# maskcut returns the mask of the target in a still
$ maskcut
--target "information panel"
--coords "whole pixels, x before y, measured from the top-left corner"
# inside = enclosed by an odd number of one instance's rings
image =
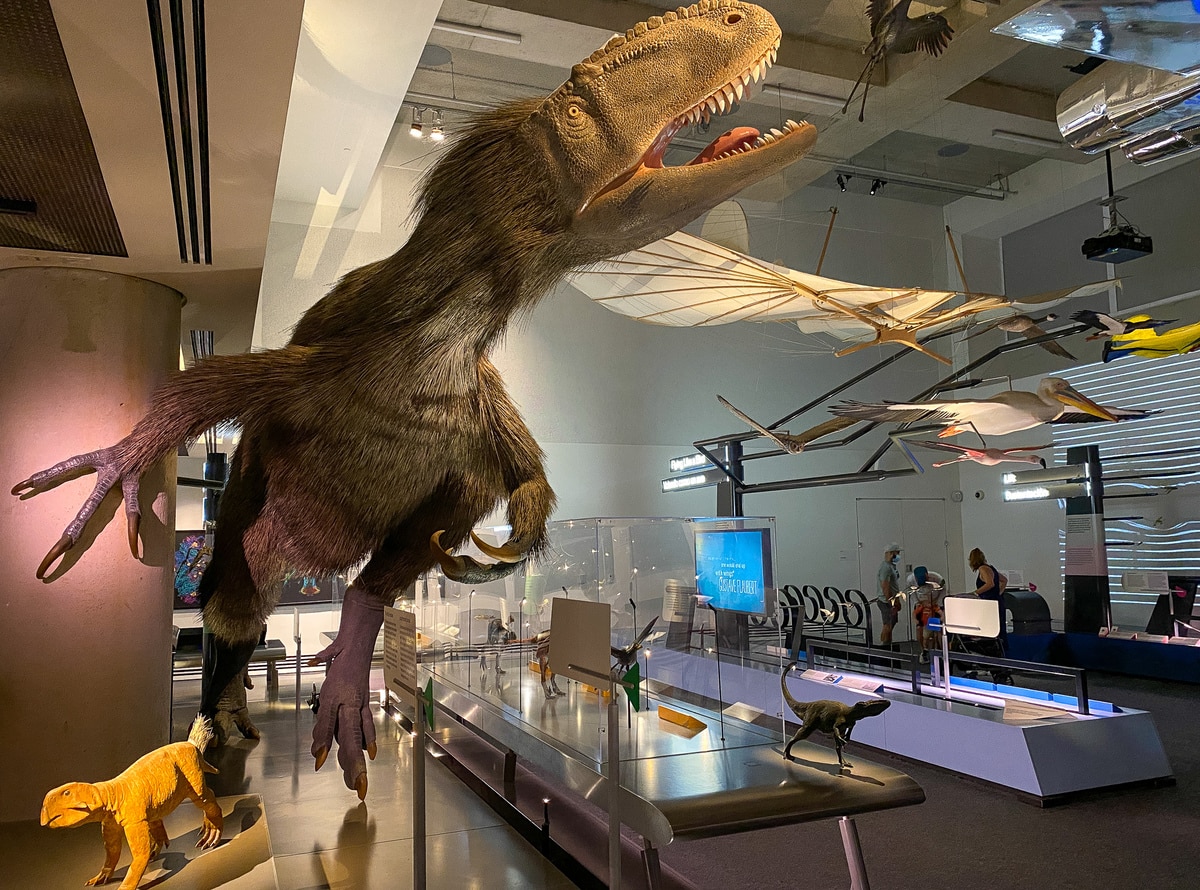
[[[415,693],[417,682],[416,614],[410,611],[387,607],[384,610],[385,641],[384,646],[384,676],[386,687],[408,705],[415,705]]]

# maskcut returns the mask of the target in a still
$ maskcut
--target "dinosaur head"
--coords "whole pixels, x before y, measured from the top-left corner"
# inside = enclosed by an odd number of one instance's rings
[[[789,122],[784,131],[763,135],[748,126],[724,132],[687,165],[665,168],[662,157],[673,137],[683,128],[726,113],[765,72],[775,58],[782,33],[770,14],[759,7],[736,0],[701,0],[692,6],[654,17],[617,36],[572,69],[570,79],[539,105],[526,124],[527,137],[541,147],[547,173],[573,213],[570,228],[581,252],[597,259],[644,245],[675,230],[752,183],[778,171],[804,154],[816,140],[813,126]]]
[[[879,715],[889,707],[891,703],[889,700],[879,699],[869,699],[856,702],[851,708],[851,715],[854,720],[858,720]]]
[[[90,783],[74,782],[63,785],[48,792],[44,799],[40,815],[40,824],[45,827],[57,828],[70,827],[92,821],[102,805],[96,786]]]

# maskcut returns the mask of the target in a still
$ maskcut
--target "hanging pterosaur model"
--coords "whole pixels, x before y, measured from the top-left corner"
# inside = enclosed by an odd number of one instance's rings
[[[973,448],[946,442],[923,440],[906,440],[910,444],[930,449],[940,450],[955,453],[957,456],[949,460],[935,462],[931,465],[936,468],[960,462],[972,462],[987,466],[995,466],[1001,463],[1008,462],[1035,464],[1045,467],[1045,460],[1034,453],[1052,447],[1051,445],[1027,446],[1006,449],[994,448]]]
[[[860,84],[863,85],[862,103],[858,120],[862,122],[865,116],[865,105],[872,73],[877,64],[890,54],[905,54],[921,50],[936,58],[948,45],[954,32],[943,15],[939,13],[930,13],[911,19],[907,15],[913,0],[900,0],[889,10],[890,0],[869,0],[865,13],[871,25],[871,40],[863,47],[863,53],[868,55],[868,60],[841,111],[846,112]]]
[[[237,423],[243,431],[220,506],[212,561],[199,584],[205,620],[218,644],[207,687],[215,696],[244,667],[279,596],[285,570],[332,571],[370,559],[345,594],[337,638],[316,657],[327,665],[311,749],[319,768],[335,745],[346,786],[367,794],[366,758],[376,750],[369,681],[372,653],[387,603],[439,561],[451,578],[499,578],[546,543],[546,522],[556,502],[544,470],[543,455],[488,357],[513,315],[528,311],[570,271],[658,240],[804,155],[816,141],[814,127],[794,124],[769,140],[746,128],[717,139],[690,165],[666,168],[661,160],[673,136],[688,123],[722,113],[775,60],[782,33],[769,12],[738,0],[700,0],[639,23],[574,66],[566,82],[548,96],[519,100],[483,113],[464,129],[424,178],[411,237],[395,254],[350,272],[300,319],[286,348],[206,359],[166,380],[129,436],[114,445],[67,459],[16,484],[14,494],[26,497],[94,471],[97,485],[38,568],[39,578],[83,538],[85,528],[110,491],[123,492],[131,548],[138,555],[139,483],[144,473],[188,439],[217,424]],[[452,548],[464,542],[473,527],[505,500],[512,533],[499,555],[509,566],[483,566],[430,545],[437,531]]]
[[[936,435],[943,438],[970,431],[982,436],[1008,434],[1050,423],[1068,423],[1133,420],[1146,417],[1156,412],[1146,410],[1101,406],[1082,394],[1063,378],[1047,377],[1042,379],[1036,392],[1018,390],[1004,392],[986,399],[938,400],[912,403],[884,402],[877,403],[843,402],[829,409],[835,415],[863,420],[903,423],[912,422],[942,424],[944,428]]]
[[[949,360],[919,342],[918,337],[938,332],[985,312],[1012,313],[1015,305],[1002,296],[969,292],[869,286],[813,275],[770,263],[684,232],[677,232],[652,244],[578,272],[569,279],[574,286],[610,310],[650,323],[675,326],[708,326],[743,321],[794,322],[803,333],[826,334],[851,345],[833,353],[843,356],[877,344],[895,343],[921,352],[949,365]],[[1110,282],[1098,282],[1024,298],[1021,303],[1039,304],[1106,291]]]
[[[1161,332],[1150,327],[1137,328],[1124,333],[1113,334],[1104,344],[1102,360],[1106,363],[1128,355],[1153,358],[1159,358],[1190,353],[1200,349],[1200,321]]]
[[[1071,319],[1088,325],[1099,332],[1088,336],[1088,340],[1106,338],[1139,330],[1156,329],[1176,322],[1178,320],[1159,320],[1145,314],[1138,314],[1122,320],[1105,313],[1088,310],[1079,310],[1071,314]]]
[[[851,418],[833,418],[800,433],[793,434],[785,430],[774,430],[763,425],[739,409],[718,393],[717,398],[722,405],[753,429],[789,454],[800,454],[807,445],[818,439],[853,425],[856,421]]]
[[[1039,326],[1044,322],[1056,320],[1058,316],[1053,313],[1048,313],[1036,318],[1023,313],[1002,318],[976,327],[965,339],[970,339],[996,329],[1012,333],[1019,333],[1031,340],[1047,335],[1047,332]],[[1037,345],[1054,355],[1072,360],[1076,360],[1074,356],[1056,341],[1043,341]]]

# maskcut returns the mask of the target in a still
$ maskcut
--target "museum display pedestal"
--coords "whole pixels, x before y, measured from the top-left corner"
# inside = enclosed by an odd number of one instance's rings
[[[218,797],[224,818],[224,828],[219,846],[210,850],[196,850],[202,818],[201,810],[186,801],[163,820],[171,845],[150,862],[139,887],[171,890],[278,890],[270,835],[261,796],[254,794]],[[2,831],[6,849],[3,886],[26,888],[77,887],[98,872],[105,856],[99,825],[86,825],[75,828],[50,830],[33,821],[7,824]],[[116,870],[106,886],[116,887],[124,877],[131,859],[127,843]]]

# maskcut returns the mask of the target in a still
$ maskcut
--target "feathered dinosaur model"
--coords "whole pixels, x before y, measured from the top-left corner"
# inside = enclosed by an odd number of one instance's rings
[[[844,760],[843,749],[849,741],[855,725],[859,720],[880,714],[890,706],[891,702],[884,699],[865,699],[850,705],[831,700],[819,700],[811,702],[800,702],[793,697],[786,685],[786,677],[796,666],[798,662],[792,661],[781,674],[781,687],[786,703],[801,721],[801,726],[786,745],[783,752],[785,759],[791,759],[790,751],[797,742],[807,739],[813,732],[820,731],[833,737],[839,764],[845,770],[853,765]]]
[[[219,645],[207,671],[202,713],[212,713],[216,697],[247,662],[288,569],[312,574],[345,570],[369,554],[370,560],[346,593],[336,641],[316,656],[328,665],[311,749],[319,769],[336,740],[345,783],[365,798],[368,781],[363,751],[376,752],[368,682],[372,649],[387,602],[439,561],[451,577],[471,583],[502,576],[545,543],[545,524],[555,504],[540,451],[487,356],[514,314],[528,311],[570,271],[655,241],[801,157],[815,143],[815,128],[790,123],[770,140],[744,126],[723,134],[687,166],[663,167],[663,154],[678,130],[727,111],[774,61],[782,33],[768,12],[737,0],[704,0],[638,24],[574,66],[567,81],[548,97],[515,102],[482,114],[456,139],[422,183],[414,232],[398,253],[350,272],[301,318],[287,347],[257,353],[210,357],[168,379],[129,436],[111,447],[70,458],[17,484],[13,493],[27,496],[93,470],[96,488],[38,568],[39,578],[78,541],[101,501],[115,487],[124,494],[131,549],[138,553],[139,479],[160,458],[213,425],[235,423],[243,430],[220,506],[212,560],[199,585],[204,616]],[[503,547],[485,551],[508,564],[486,567],[430,544],[457,546],[498,503],[506,500],[512,535]]]
[[[40,817],[41,825],[53,828],[72,827],[92,822],[101,822],[105,849],[105,864],[96,876],[86,882],[88,886],[106,884],[118,865],[124,836],[130,847],[132,861],[119,890],[135,890],[154,854],[170,845],[162,820],[187,798],[203,811],[203,825],[196,847],[205,849],[217,846],[223,826],[223,814],[203,776],[218,771],[204,760],[203,753],[212,738],[211,723],[200,716],[193,723],[187,741],[165,745],[141,757],[114,779],[95,783],[72,782],[52,790],[45,796]]]

